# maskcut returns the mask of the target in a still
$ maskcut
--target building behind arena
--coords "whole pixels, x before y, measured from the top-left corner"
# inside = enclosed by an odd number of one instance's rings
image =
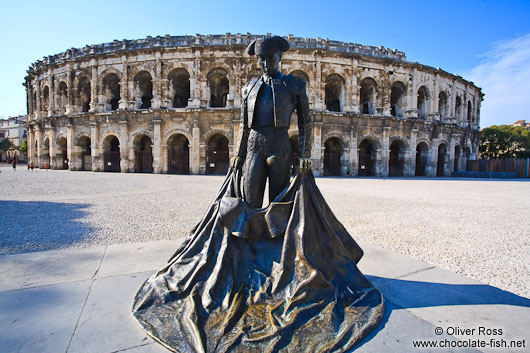
[[[170,36],[112,42],[68,50],[36,62],[29,69],[25,81],[28,110],[28,155],[31,163],[41,168],[119,172],[186,173],[200,174],[224,173],[233,154],[239,132],[241,90],[244,84],[261,73],[256,59],[247,55],[245,49],[250,41],[265,36],[229,34],[223,35]],[[417,63],[408,62],[404,53],[396,50],[315,38],[297,38],[290,35],[285,37],[293,47],[283,55],[280,70],[285,74],[291,74],[306,81],[313,127],[312,140],[313,169],[317,175],[368,176],[449,176],[452,171],[465,170],[466,160],[477,159],[479,138],[479,111],[483,95],[479,87],[457,75]],[[292,118],[293,124],[289,130],[293,147],[297,144],[296,118]]]

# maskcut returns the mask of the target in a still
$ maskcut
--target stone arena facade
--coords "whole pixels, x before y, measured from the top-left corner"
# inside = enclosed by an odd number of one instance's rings
[[[221,35],[171,36],[118,41],[75,49],[44,58],[31,66],[25,79],[28,114],[28,158],[35,167],[59,169],[123,172],[185,173],[199,174],[225,173],[239,134],[241,90],[245,83],[261,73],[256,59],[244,53],[248,43],[260,35]],[[368,176],[449,176],[454,170],[465,170],[466,160],[477,159],[479,136],[479,112],[483,94],[473,83],[437,68],[407,61],[404,53],[396,50],[320,39],[289,37],[285,37],[293,47],[283,55],[280,70],[285,74],[291,74],[306,80],[312,120],[312,155],[313,169],[317,175]],[[295,117],[289,131],[293,147],[298,143]]]

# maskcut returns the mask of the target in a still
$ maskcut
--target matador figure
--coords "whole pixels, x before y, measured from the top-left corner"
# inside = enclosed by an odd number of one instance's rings
[[[289,50],[289,44],[283,37],[276,36],[268,38],[255,40],[248,46],[247,51],[248,55],[256,55],[263,72],[261,77],[253,79],[245,85],[242,91],[242,97],[240,137],[237,149],[237,155],[232,161],[232,166],[236,168],[242,167],[242,186],[243,198],[251,208],[261,208],[267,177],[269,180],[269,201],[273,201],[289,183],[291,164],[291,148],[288,132],[291,122],[292,113],[296,110],[298,117],[298,155],[301,163],[304,167],[310,164],[311,143],[311,125],[308,100],[304,81],[292,75],[283,75],[278,71],[282,52]]]

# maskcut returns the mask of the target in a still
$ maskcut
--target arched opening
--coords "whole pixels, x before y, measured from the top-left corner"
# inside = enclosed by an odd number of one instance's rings
[[[43,88],[42,101],[42,109],[43,111],[47,111],[49,108],[49,90],[48,86],[46,86]]]
[[[391,115],[395,117],[403,117],[405,108],[405,93],[406,91],[405,86],[401,81],[397,81],[392,84],[391,89]]]
[[[49,169],[51,167],[50,152],[50,142],[48,137],[46,137],[46,138],[43,145],[42,154],[42,159],[44,166],[45,169]]]
[[[105,109],[106,111],[113,110],[117,110],[119,107],[119,102],[121,98],[120,93],[120,80],[117,74],[111,73],[104,77],[103,82],[103,92],[105,96],[105,102],[106,106]]]
[[[207,79],[210,90],[210,98],[209,107],[226,107],[228,98],[229,89],[229,85],[228,74],[224,69],[219,68],[211,71],[208,75]]]
[[[341,164],[342,144],[340,139],[336,137],[332,137],[327,139],[325,143],[324,156],[324,175],[339,176],[341,175],[342,168]]]
[[[439,102],[438,100],[439,106],[439,114],[442,121],[446,119],[448,116],[448,96],[446,92],[443,91],[439,93]]]
[[[120,145],[119,141],[117,137],[113,135],[108,135],[103,142],[104,158],[104,172],[120,172],[121,170],[120,161],[121,163],[120,149]]]
[[[298,139],[299,139],[298,135],[294,135],[290,137],[291,153],[291,165],[292,175],[295,175],[298,167],[297,163],[298,155]]]
[[[460,170],[459,166],[460,168],[461,149],[459,145],[456,145],[455,147],[454,160],[454,171],[458,171]]]
[[[417,145],[416,150],[416,157],[415,176],[426,176],[426,171],[428,160],[428,147],[426,143],[425,142],[421,142]]]
[[[467,104],[467,119],[469,124],[473,123],[472,122],[472,102],[469,100]]]
[[[445,176],[445,165],[447,153],[447,148],[446,144],[443,143],[439,145],[438,150],[437,169],[436,176],[441,177]]]
[[[175,134],[169,138],[168,143],[168,173],[177,174],[189,174],[189,142],[185,135],[179,134]]]
[[[81,136],[78,140],[78,145],[80,149],[81,168],[79,169],[82,171],[91,171],[92,169],[91,146],[91,139],[87,136]]]
[[[399,177],[404,175],[404,166],[406,146],[404,142],[397,139],[392,142],[390,146],[389,163],[389,177]]]
[[[417,97],[417,104],[418,118],[423,119],[425,119],[427,115],[428,111],[427,110],[427,101],[429,97],[427,89],[425,86],[421,86],[418,90]]]
[[[172,100],[172,108],[183,108],[188,105],[188,101],[190,97],[190,78],[189,74],[186,70],[182,69],[176,69],[171,72],[168,77],[170,84],[170,91],[169,93]]]
[[[63,81],[61,81],[58,86],[58,92],[57,90],[58,97],[57,101],[59,110],[60,109],[64,109],[68,103],[68,89],[67,84]]]
[[[359,162],[358,173],[359,176],[374,176],[375,174],[376,150],[374,145],[370,140],[365,139],[360,143],[358,151],[358,158]]]
[[[80,106],[82,112],[87,112],[90,110],[91,94],[91,85],[90,81],[86,75],[79,77],[76,97],[77,99],[76,105]]]
[[[69,168],[69,164],[67,146],[67,141],[66,137],[62,137],[58,139],[57,144],[56,160],[58,169],[68,170]]]
[[[229,161],[229,151],[228,146],[229,142],[227,138],[220,134],[215,134],[209,139],[207,147],[206,162],[206,174],[224,174],[228,171]]]
[[[309,96],[310,93],[309,86],[310,81],[308,76],[304,71],[298,70],[294,70],[296,71],[293,71],[289,74],[291,75],[298,78],[302,80],[306,83],[306,94]]]
[[[371,78],[366,78],[361,81],[360,98],[360,108],[361,114],[374,114],[374,110],[376,99],[377,89],[377,85],[375,81]]]
[[[325,90],[325,104],[328,111],[340,112],[342,105],[342,94],[343,88],[342,79],[337,75],[331,75],[326,79]]]
[[[140,135],[135,138],[134,146],[135,158],[135,172],[140,173],[152,173],[153,171],[152,141],[148,136],[144,135]]]
[[[461,113],[462,104],[462,100],[460,96],[457,96],[455,102],[455,114],[457,121],[461,121],[462,118]]]
[[[147,109],[151,108],[152,101],[153,97],[153,87],[152,78],[150,73],[146,71],[141,71],[136,74],[134,79],[135,85],[137,108],[140,109]]]

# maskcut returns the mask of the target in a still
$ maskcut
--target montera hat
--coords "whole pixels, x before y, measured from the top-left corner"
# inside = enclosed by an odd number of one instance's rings
[[[288,50],[290,46],[287,40],[279,36],[274,36],[261,39],[254,40],[248,45],[247,49],[247,53],[252,56],[253,55],[268,55],[272,54],[276,52],[284,52]]]

